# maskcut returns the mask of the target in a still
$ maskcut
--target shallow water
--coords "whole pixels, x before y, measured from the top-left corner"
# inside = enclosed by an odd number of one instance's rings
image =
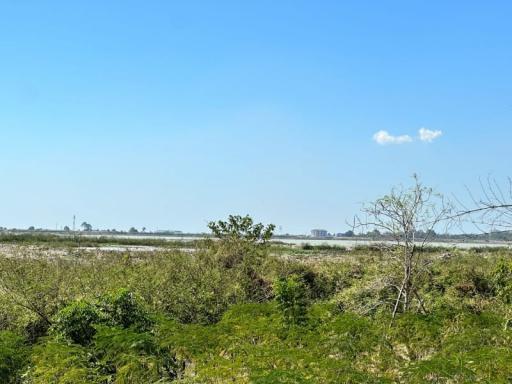
[[[308,244],[313,245],[322,245],[337,246],[351,248],[358,246],[377,244],[394,244],[391,242],[376,241],[365,239],[339,238],[341,239],[327,239],[309,238],[305,237],[303,238],[276,238],[274,241],[287,244],[296,245]],[[447,241],[439,242],[429,242],[428,246],[433,246],[449,248],[453,247],[457,248],[466,249],[478,247],[503,247],[512,248],[512,242],[480,242],[470,241],[466,242],[454,241]],[[172,241],[190,241],[202,239],[204,237],[198,236],[161,235],[103,235],[106,237],[132,239],[156,239]],[[82,234],[85,236],[99,237],[99,235],[90,235]]]

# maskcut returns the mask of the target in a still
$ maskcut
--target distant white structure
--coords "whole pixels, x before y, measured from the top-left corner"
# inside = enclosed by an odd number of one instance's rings
[[[323,229],[314,229],[312,230],[311,231],[311,236],[314,237],[328,237],[328,231]]]

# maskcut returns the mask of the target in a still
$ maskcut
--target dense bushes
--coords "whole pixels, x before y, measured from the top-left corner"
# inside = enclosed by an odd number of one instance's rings
[[[9,384],[18,382],[17,377],[27,361],[29,351],[24,339],[20,336],[8,331],[0,331],[0,382],[2,383]]]
[[[133,328],[134,330],[143,332],[149,330],[152,325],[152,321],[140,302],[136,299],[134,294],[126,289],[121,289],[101,297],[98,303],[94,304],[81,300],[71,303],[59,311],[55,317],[52,329],[56,335],[61,336],[67,341],[84,346],[89,345],[96,333],[96,326],[100,324],[106,324],[110,326],[125,328]]]
[[[163,318],[158,320],[152,333],[114,327],[100,326],[89,348],[64,345],[50,340],[35,348],[33,360],[37,369],[31,373],[35,383],[51,382],[64,383],[96,382],[107,383],[109,379],[121,383],[167,382],[174,380],[185,383],[225,382],[252,383],[306,382],[311,383],[392,383],[396,382],[421,383],[461,382],[475,382],[482,378],[491,383],[505,382],[512,372],[509,363],[511,334],[503,328],[501,318],[489,312],[478,314],[460,312],[456,318],[449,313],[428,316],[410,313],[398,316],[393,327],[389,327],[390,317],[371,318],[348,313],[339,314],[328,304],[315,304],[308,309],[307,321],[290,329],[283,323],[281,311],[277,303],[236,305],[230,308],[219,322],[213,325],[182,324]]]
[[[171,317],[185,323],[195,323],[210,324],[218,321],[227,308],[231,305],[244,300],[244,294],[238,269],[226,269],[221,265],[216,255],[201,248],[195,255],[179,254],[167,254],[157,255],[140,262],[134,270],[134,277],[133,286],[148,303],[154,311],[162,312]],[[137,274],[136,269],[144,272]]]
[[[151,332],[154,322],[134,294],[126,289],[121,289],[103,296],[93,304],[82,300],[73,302],[61,309],[55,317],[51,332],[57,337],[44,339],[34,350],[32,361],[36,366],[28,371],[26,376],[30,382],[78,383],[83,382],[106,383],[128,383],[167,382],[177,378],[182,369],[169,349],[159,347]]]
[[[138,332],[134,329],[124,329],[116,327],[100,326],[94,340],[94,353],[97,360],[96,365],[101,367],[101,372],[104,376],[105,382],[128,383],[164,383],[169,382],[180,377],[183,370],[183,364],[176,359],[171,349],[159,346],[153,334],[148,332]]]
[[[104,384],[96,367],[90,363],[90,357],[87,350],[81,346],[77,345],[72,345],[51,339],[47,339],[41,341],[32,348],[31,359],[27,372],[23,375],[27,384],[46,384],[50,383],[61,384],[77,384],[81,383]]]
[[[512,278],[511,254],[505,250],[488,252],[452,252],[449,256],[430,250],[424,274],[419,276],[418,284],[424,307],[416,307],[392,320],[390,314],[396,294],[393,266],[379,250],[333,253],[316,253],[312,250],[295,258],[297,249],[271,247],[256,233],[250,232],[240,244],[231,234],[224,240],[199,242],[193,253],[168,250],[150,253],[107,253],[98,255],[72,252],[52,257],[0,258],[0,382],[9,384],[142,383],[221,383],[226,382],[249,383],[423,383],[506,382],[512,374],[509,362],[512,357],[512,332],[509,328]]]

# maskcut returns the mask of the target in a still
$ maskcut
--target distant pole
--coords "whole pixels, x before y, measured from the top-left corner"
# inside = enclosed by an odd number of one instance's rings
[[[76,217],[77,216],[73,215],[73,232],[75,232],[75,227]]]

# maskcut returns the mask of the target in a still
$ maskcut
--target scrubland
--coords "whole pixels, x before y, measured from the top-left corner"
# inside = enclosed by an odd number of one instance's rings
[[[217,241],[207,239],[183,244],[147,243],[154,248],[141,251],[93,248],[108,242],[90,240],[89,250],[72,238],[64,240],[39,236],[3,240],[0,259],[0,383],[13,383],[368,383],[508,383],[512,378],[512,305],[512,253],[506,249],[477,248],[468,250],[431,248],[423,249],[424,272],[416,277],[422,302],[392,316],[401,267],[390,258],[389,251],[376,247],[343,248],[281,245],[246,236],[219,236]]]

